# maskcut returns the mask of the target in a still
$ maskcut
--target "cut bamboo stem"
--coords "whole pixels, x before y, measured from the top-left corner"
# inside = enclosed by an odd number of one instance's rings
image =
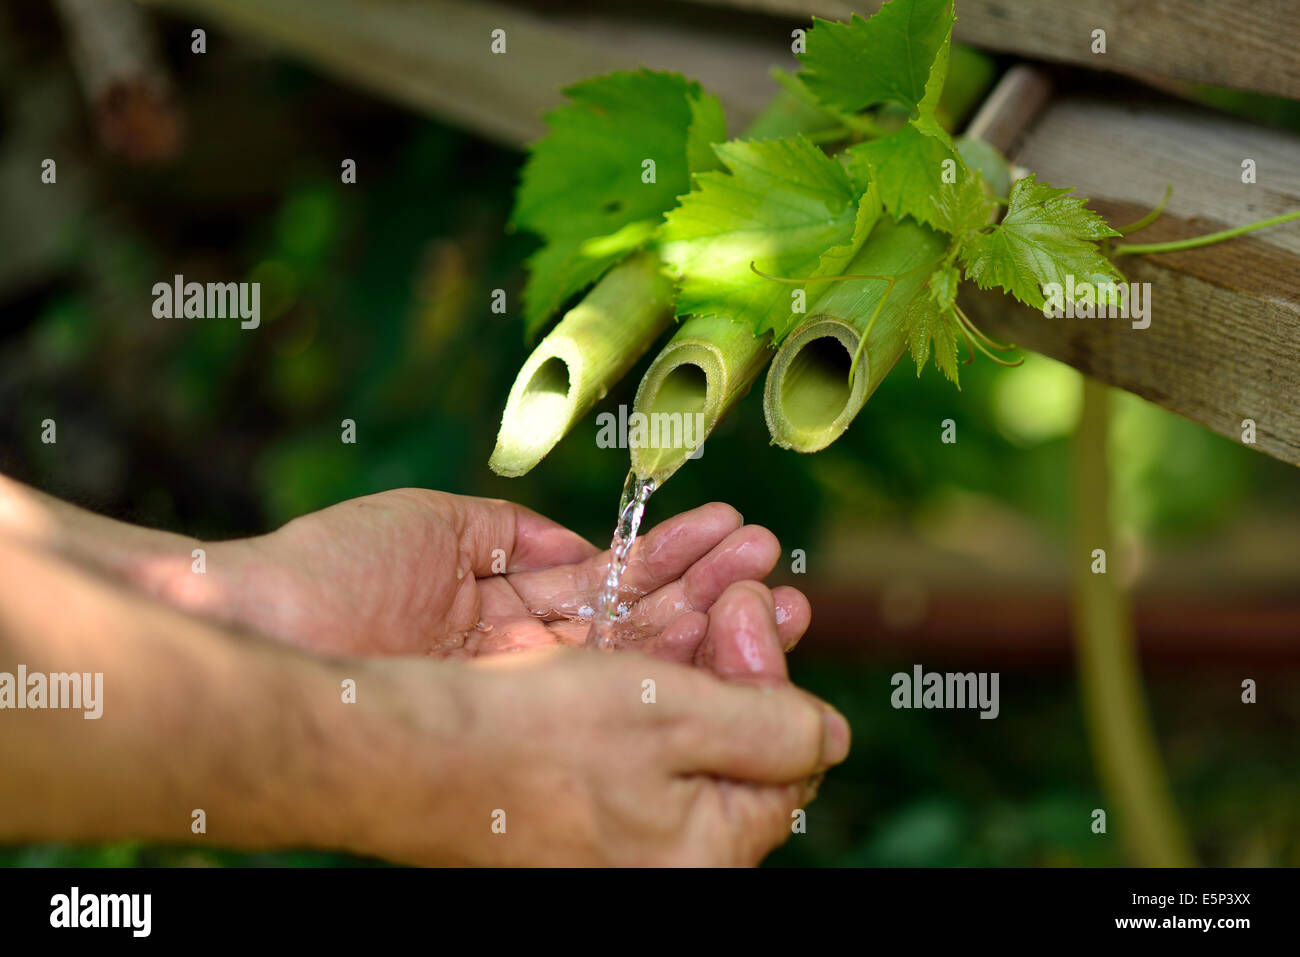
[[[756,337],[749,327],[722,316],[700,316],[686,321],[651,365],[639,385],[632,412],[646,416],[648,442],[630,443],[633,473],[643,478],[652,478],[659,486],[695,454],[721,418],[748,390],[772,355],[769,336]]]
[[[848,275],[899,276],[891,288],[885,280],[840,281],[813,304],[814,314],[785,340],[772,363],[765,383],[764,412],[773,443],[805,454],[822,450],[841,436],[907,347],[906,310],[946,251],[946,237],[910,219],[898,222],[885,218],[873,230],[862,249],[845,270]],[[854,375],[850,378],[852,359],[861,352]]]
[[[666,323],[648,319],[670,314],[675,297],[668,281],[601,297],[601,288],[625,267],[620,266],[590,293],[539,346],[521,370],[512,389],[490,465],[499,474],[518,477],[533,468],[635,362]],[[674,435],[686,437],[685,418],[680,429],[668,419],[668,444],[663,443],[663,420],[650,420],[652,444],[632,443],[632,469],[638,476],[655,478],[658,485],[675,473],[749,387],[773,354],[767,338],[755,338],[748,328],[723,317],[697,317],[687,321],[649,368],[638,389],[633,412],[702,416],[703,434],[689,442],[672,440]],[[795,379],[821,394],[843,391],[857,403],[831,438],[802,450],[816,451],[841,434],[878,382],[869,382],[866,372],[874,363],[860,359],[859,386],[848,383],[849,362],[841,363],[827,345],[837,341],[852,352],[861,336],[849,323],[825,316],[825,333],[809,334],[809,352],[795,362]],[[836,122],[786,90],[776,97],[746,131],[745,136],[770,138],[823,130]],[[603,341],[607,336],[631,336],[640,346],[619,345],[614,356],[584,356],[582,343]],[[822,297],[838,308],[851,309],[863,298],[861,290],[844,290]],[[888,320],[895,310],[887,306],[878,323],[895,334],[902,323]],[[639,311],[636,317],[624,316],[619,294]],[[843,381],[832,385],[827,376],[842,365]],[[898,349],[883,370],[891,368],[904,345],[900,336]],[[962,81],[982,87],[986,80],[982,75]],[[916,284],[898,285],[895,292],[906,293]],[[796,415],[808,403],[796,397]],[[879,298],[878,294],[865,308],[870,312]],[[646,338],[636,338],[643,322]],[[615,368],[614,358],[627,360]]]
[[[927,262],[937,266],[943,254],[944,238],[909,219],[896,223],[887,219],[877,226],[855,260],[845,270],[846,274],[900,276],[890,289],[885,281],[840,282],[813,304],[813,315],[787,338],[774,358],[765,383],[764,412],[774,444],[809,454],[825,448],[843,434],[869,398],[907,349],[906,307],[928,278]],[[972,167],[980,169],[995,195],[1006,195],[1011,173],[999,151],[1005,152],[1046,101],[1052,83],[1040,70],[1016,67],[1003,76],[969,126],[958,147]],[[859,355],[854,377],[847,375],[854,355]],[[859,316],[853,323],[838,317]],[[876,309],[888,289],[886,303]]]
[[[764,411],[772,441],[780,447],[803,452],[814,452],[826,447],[843,433],[866,401],[871,355],[864,354],[851,384],[849,371],[861,339],[861,331],[846,320],[827,314],[819,314],[810,318],[788,337],[774,360],[765,384]]]
[[[672,320],[672,283],[662,274],[660,260],[652,253],[640,251],[612,269],[557,325],[522,366],[508,398],[490,467],[499,474],[513,477],[525,474],[540,462],[567,432],[593,407],[645,352]]]

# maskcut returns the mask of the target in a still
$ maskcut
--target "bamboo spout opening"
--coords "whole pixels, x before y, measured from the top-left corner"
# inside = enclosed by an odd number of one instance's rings
[[[521,476],[537,465],[635,363],[671,321],[672,284],[661,275],[658,259],[649,253],[638,253],[610,271],[577,306],[571,309],[522,366],[507,400],[496,446],[489,463],[493,471],[506,476]]]
[[[852,358],[858,347],[861,335],[851,324],[830,316],[814,317],[789,337],[778,352],[767,377],[764,399],[765,417],[774,442],[779,446],[802,452],[814,452],[825,448],[843,433],[866,402],[869,356],[863,355],[852,384],[849,377]]]
[[[707,406],[709,382],[706,369],[696,362],[685,361],[669,370],[660,382],[657,392],[646,410],[670,414],[692,414],[704,412]]]
[[[539,365],[524,387],[518,415],[529,424],[563,421],[570,400],[571,384],[568,364],[558,356],[549,356]]]
[[[749,328],[724,317],[709,316],[689,318],[650,366],[640,384],[632,412],[642,414],[647,441],[633,442],[630,436],[632,469],[639,476],[654,479],[660,486],[689,459],[701,455],[703,442],[732,405],[747,391],[772,354],[767,337],[755,337]]]
[[[576,400],[569,361],[560,355],[543,353],[539,348],[523,367],[508,400],[496,449],[490,462],[491,467],[500,474],[511,476],[523,474],[550,452],[568,430],[574,418]]]

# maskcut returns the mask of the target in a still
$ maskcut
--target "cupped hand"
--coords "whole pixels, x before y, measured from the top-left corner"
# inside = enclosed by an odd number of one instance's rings
[[[369,659],[363,667],[381,682],[372,707],[351,713],[347,739],[360,741],[366,772],[358,775],[352,761],[340,807],[347,809],[342,832],[355,850],[415,864],[566,865],[752,865],[790,837],[793,818],[815,795],[822,773],[845,758],[851,741],[848,723],[832,707],[770,673],[784,670],[771,593],[751,581],[729,586],[708,615],[707,633],[698,650],[710,667],[690,667],[636,655],[581,654],[558,647],[429,668],[422,662]],[[436,742],[450,735],[456,743],[452,765],[439,760]]]
[[[573,532],[514,503],[415,489],[401,489],[351,500],[292,521],[270,535],[207,545],[206,576],[181,571],[157,589],[179,604],[316,652],[343,655],[423,655],[464,657],[585,642],[609,556]],[[780,544],[766,528],[745,525],[735,509],[716,502],[676,516],[651,530],[633,548],[618,600],[629,607],[615,630],[620,644],[675,661],[698,663],[717,654],[717,629],[711,641],[708,612],[728,585],[764,578],[780,559]],[[752,581],[750,587],[771,603],[781,645],[788,649],[803,635],[811,616],[806,598],[792,587],[768,590]]]

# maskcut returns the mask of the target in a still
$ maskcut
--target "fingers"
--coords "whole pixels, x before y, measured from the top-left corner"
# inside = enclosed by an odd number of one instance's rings
[[[702,558],[742,526],[743,519],[735,509],[722,503],[710,503],[671,518],[652,529],[633,549],[622,582],[622,590],[630,597],[639,597],[681,577]],[[592,577],[592,584],[596,589],[604,579],[605,569],[603,562],[599,562]]]
[[[787,653],[796,646],[811,624],[811,607],[807,598],[799,590],[789,586],[777,586],[772,592],[774,600],[776,624],[782,647]]]
[[[735,509],[720,503],[712,503],[673,517],[653,529],[634,546],[623,580],[621,594],[638,598],[676,579],[741,525],[741,517]],[[608,550],[590,555],[579,563],[512,574],[509,582],[531,613],[539,615],[588,616],[607,572]]]
[[[746,681],[750,683],[780,683],[789,679],[784,653],[792,649],[807,629],[811,616],[808,600],[796,589],[786,586],[770,591],[759,582],[747,581],[732,584],[707,614],[695,611],[682,613],[644,648],[652,657],[705,667],[724,679]]]
[[[754,688],[718,681],[693,685],[688,700],[678,705],[676,739],[669,747],[679,773],[707,774],[761,783],[782,784],[804,780],[842,761],[849,751],[850,733],[847,721],[829,705],[791,686]],[[661,687],[660,702],[668,700]]]
[[[806,801],[807,787],[803,782],[780,785],[756,785],[746,782],[720,780],[712,784],[718,792],[724,834],[731,848],[731,860],[746,865],[756,865],[771,851],[785,842],[791,836],[794,814]]]
[[[734,531],[696,562],[679,578],[664,585],[638,603],[631,617],[632,624],[645,631],[663,627],[685,611],[708,611],[725,589],[737,581],[762,579],[771,572],[780,556],[780,544],[771,532],[759,526],[745,526]]]
[[[686,612],[678,617],[650,643],[646,647],[646,652],[652,657],[688,665],[694,662],[697,652],[707,633],[709,624],[709,617],[701,612]]]
[[[781,551],[779,542],[769,530],[760,526],[747,526],[730,536],[682,576],[683,594],[695,610],[707,611],[731,584],[738,581],[763,579],[772,571],[780,557]]]
[[[759,583],[746,581],[731,584],[709,611],[707,633],[696,652],[694,663],[707,668],[724,680],[760,685],[783,684],[789,679],[782,643],[777,630],[773,593]]]

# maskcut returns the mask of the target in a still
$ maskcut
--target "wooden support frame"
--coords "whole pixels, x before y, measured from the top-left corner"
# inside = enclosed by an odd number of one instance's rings
[[[955,40],[993,51],[1139,77],[1154,75],[1188,83],[1223,86],[1300,99],[1300,58],[1295,55],[1296,38],[1300,36],[1300,6],[1290,0],[1089,0],[1085,4],[1058,0],[957,0]],[[693,0],[698,2],[805,20],[814,15],[830,19],[846,19],[855,12],[864,17],[874,14],[885,0]],[[1095,30],[1105,30],[1105,53],[1093,52]]]

